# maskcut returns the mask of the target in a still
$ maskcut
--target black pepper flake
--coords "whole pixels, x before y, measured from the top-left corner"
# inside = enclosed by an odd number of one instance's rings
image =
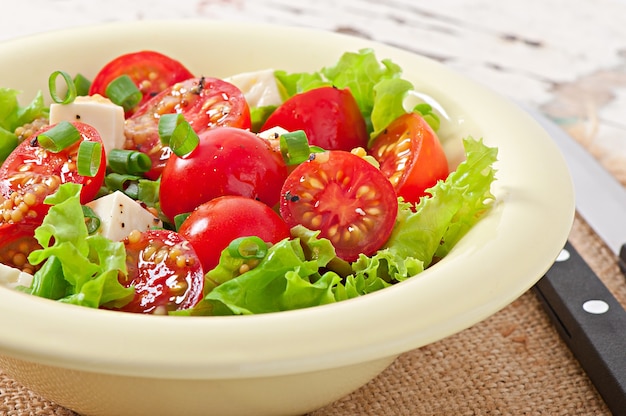
[[[121,224],[121,228],[125,228],[125,224],[123,221]]]
[[[37,136],[32,139],[31,138],[29,145],[30,143],[30,146],[34,147],[38,147],[38,136]]]
[[[205,87],[205,78],[204,76],[199,79],[198,85],[194,87],[191,91],[194,94],[201,94]]]
[[[294,203],[299,201],[300,197],[296,195],[292,195],[290,191],[288,191],[284,194],[284,198],[288,201],[290,202],[294,202]]]
[[[78,114],[76,114],[75,117],[76,120],[80,120],[81,118],[82,117]]]

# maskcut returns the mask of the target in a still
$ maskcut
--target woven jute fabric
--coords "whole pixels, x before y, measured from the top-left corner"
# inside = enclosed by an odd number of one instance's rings
[[[402,355],[385,371],[362,388],[309,416],[379,415],[457,415],[610,415],[610,412],[578,363],[552,326],[532,290],[491,317],[467,329],[440,341]],[[626,305],[626,283],[614,256],[603,244],[581,218],[576,218],[570,237],[572,243],[623,305]],[[76,416],[76,414],[41,397],[0,373],[0,415],[39,415]]]

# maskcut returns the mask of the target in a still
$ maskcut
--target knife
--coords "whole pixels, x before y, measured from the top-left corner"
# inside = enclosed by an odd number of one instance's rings
[[[583,368],[612,413],[616,415],[626,415],[626,311],[568,241],[556,261],[534,287],[535,292],[555,327]],[[616,255],[622,271],[626,270],[626,189],[582,146],[551,120],[535,110],[525,110],[548,132],[563,154],[574,184],[576,209],[589,225]]]

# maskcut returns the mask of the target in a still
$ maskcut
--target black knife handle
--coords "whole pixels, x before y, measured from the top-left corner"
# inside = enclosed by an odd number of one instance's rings
[[[535,286],[535,290],[559,333],[579,362],[614,415],[626,415],[626,311],[568,241],[560,257],[545,275]]]

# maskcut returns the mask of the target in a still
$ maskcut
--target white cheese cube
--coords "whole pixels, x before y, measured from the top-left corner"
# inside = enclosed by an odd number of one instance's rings
[[[278,85],[275,78],[273,69],[260,70],[260,71],[241,73],[225,78],[224,80],[233,84],[239,88],[243,93],[250,107],[278,106],[283,102]]]
[[[289,133],[289,131],[279,126],[276,126],[257,133],[257,136],[268,140],[272,140],[279,139],[281,135],[288,133]]]
[[[145,231],[154,227],[161,227],[162,223],[159,219],[143,207],[139,203],[120,191],[115,191],[113,193],[97,199],[87,204],[100,218],[101,224],[98,232],[109,239],[115,241],[121,241],[133,230]]]
[[[124,111],[122,107],[115,104],[108,99],[98,95],[92,96],[78,96],[71,104],[66,104],[52,103],[50,107],[49,119],[51,124],[55,124],[61,121],[78,121],[83,122],[92,126],[98,131],[102,139],[105,150],[107,154],[114,148],[122,149],[125,141],[124,130]]]
[[[16,288],[14,287],[21,286],[30,287],[33,277],[33,276],[18,269],[4,264],[0,263],[0,285],[11,288]]]

